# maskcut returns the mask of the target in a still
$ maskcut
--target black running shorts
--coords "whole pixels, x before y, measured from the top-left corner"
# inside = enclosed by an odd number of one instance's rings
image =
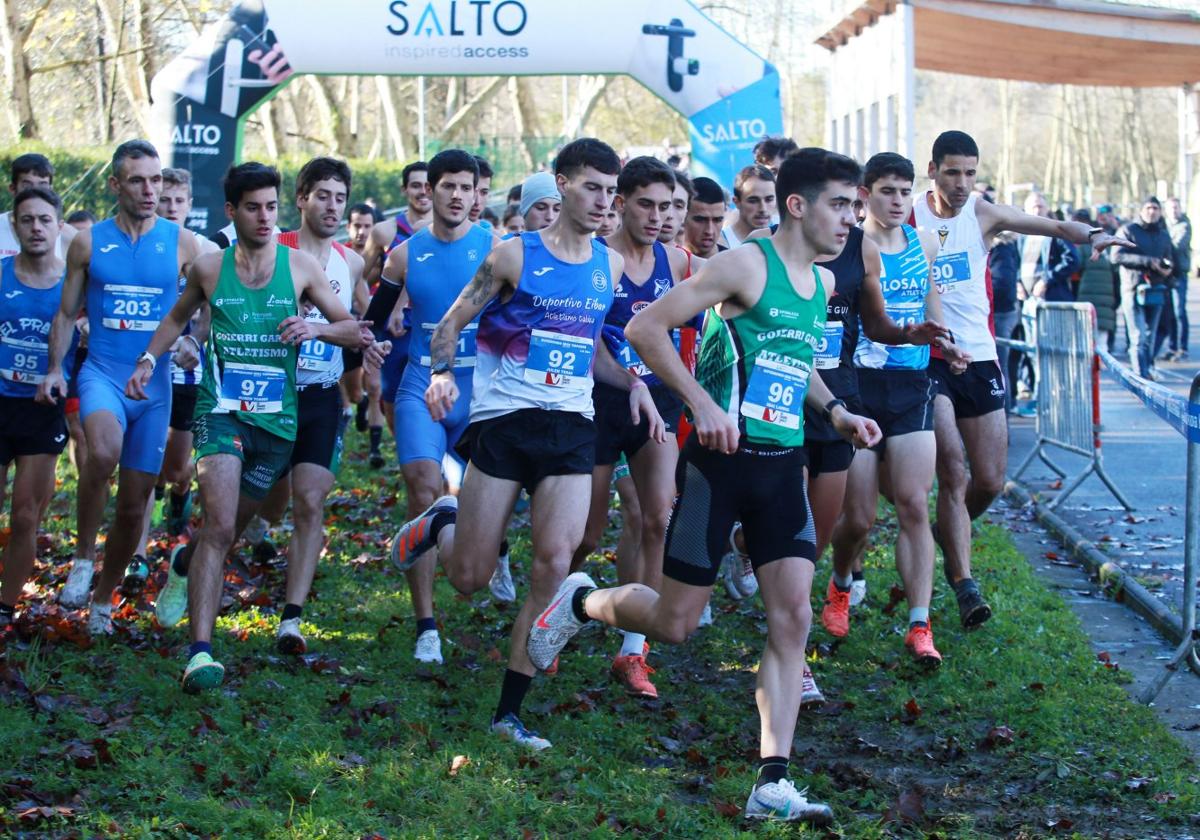
[[[519,483],[532,495],[540,482],[547,477],[563,475],[589,475],[593,472],[595,445],[595,426],[591,420],[578,413],[537,409],[524,409],[469,424],[455,450],[475,468],[490,476]]]
[[[889,438],[921,431],[931,431],[933,427],[933,412],[934,386],[926,370],[893,370],[861,369],[859,375],[864,412],[879,425],[885,442]]]
[[[306,463],[315,464],[336,473],[339,467],[343,448],[342,423],[342,404],[340,390],[335,382],[327,386],[316,384],[299,388],[297,398],[297,434],[290,461],[290,466]]]
[[[69,439],[63,406],[59,405],[47,405],[37,402],[32,398],[0,396],[0,465],[7,465],[19,457],[38,455],[59,455],[64,449]]]
[[[694,586],[712,586],[717,578],[733,524],[740,520],[752,565],[756,568],[786,557],[801,557],[816,563],[815,533],[804,479],[805,449],[761,446],[743,443],[737,453],[728,456],[701,446],[694,434],[685,445],[676,472],[678,496],[667,532],[663,572],[669,578]]]
[[[171,410],[169,422],[169,428],[182,432],[192,432],[194,420],[194,412],[198,391],[198,385],[187,385],[173,384]]]
[[[597,382],[593,391],[596,433],[595,462],[596,466],[611,466],[617,462],[622,453],[630,460],[650,438],[649,421],[643,418],[636,426],[632,421],[629,393]],[[672,436],[676,433],[683,408],[683,402],[665,386],[660,384],[649,387],[651,396],[665,424],[667,433]]]
[[[944,360],[933,358],[930,362],[928,372],[936,394],[947,396],[953,404],[956,419],[966,419],[985,415],[1005,408],[1005,386],[998,363],[994,360],[971,363],[962,375],[954,375]]]

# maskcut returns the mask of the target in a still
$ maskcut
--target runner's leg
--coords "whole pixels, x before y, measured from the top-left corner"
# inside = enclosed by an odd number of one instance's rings
[[[236,538],[239,518],[249,519],[249,512],[256,504],[238,493],[242,472],[242,461],[235,455],[219,453],[204,456],[198,463],[198,481],[203,510],[203,519],[192,545],[188,562],[188,602],[190,636],[193,643],[210,642],[213,628],[220,606],[224,575],[224,561]]]
[[[285,604],[303,607],[308,596],[317,564],[325,543],[324,520],[325,501],[334,484],[335,476],[329,469],[313,463],[299,463],[292,468],[293,510],[294,528],[288,550]]]
[[[12,609],[17,605],[21,592],[31,573],[36,556],[36,545],[39,526],[54,491],[56,455],[37,455],[19,456],[15,459],[10,526],[11,533],[2,555],[3,573],[0,579],[0,605]]]

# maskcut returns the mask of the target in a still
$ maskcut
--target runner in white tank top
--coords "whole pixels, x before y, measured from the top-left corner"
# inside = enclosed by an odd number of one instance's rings
[[[1057,221],[1026,214],[1016,209],[979,200],[974,187],[980,152],[974,140],[962,131],[946,131],[935,140],[928,172],[935,188],[917,199],[914,215],[917,228],[937,233],[939,249],[933,274],[939,288],[945,320],[957,345],[976,359],[962,375],[954,376],[935,348],[928,369],[935,390],[934,429],[937,446],[938,499],[933,534],[943,551],[946,577],[955,589],[962,623],[967,629],[982,624],[992,614],[971,577],[970,556],[971,521],[985,512],[1003,487],[1007,456],[1004,379],[998,366],[991,326],[991,288],[986,272],[987,246],[996,235],[1005,231],[1062,238],[1078,244],[1090,243],[1095,251],[1126,242],[1082,223]]]

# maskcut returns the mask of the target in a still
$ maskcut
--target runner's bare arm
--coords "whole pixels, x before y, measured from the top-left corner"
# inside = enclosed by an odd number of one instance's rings
[[[395,221],[385,221],[375,225],[372,229],[363,252],[364,268],[364,278],[370,286],[379,280],[383,264],[383,260],[386,249],[395,235]]]
[[[221,261],[221,254],[210,254],[192,261],[187,274],[187,283],[169,312],[163,317],[151,338],[146,352],[157,360],[173,346],[199,307],[208,300],[207,283],[215,284]],[[139,400],[147,399],[144,388],[157,366],[145,361],[139,360],[125,386],[125,395],[132,399]]]
[[[1131,247],[1135,244],[1124,238],[1104,233],[1089,237],[1092,228],[1082,222],[1058,221],[1028,214],[1006,205],[992,204],[979,201],[976,210],[985,243],[1002,231],[1061,238],[1076,244],[1090,244],[1096,253],[1113,246]]]
[[[849,412],[843,405],[833,407],[829,420],[834,429],[845,439],[857,448],[863,448],[875,445],[882,439],[881,430],[873,419]],[[828,404],[834,400],[832,393],[819,376],[810,376],[805,399],[807,406],[819,412],[823,412]]]
[[[48,342],[49,348],[47,373],[38,387],[36,399],[40,402],[53,404],[58,397],[66,398],[67,387],[61,366],[72,340],[76,321],[84,302],[88,267],[91,256],[91,231],[81,231],[67,249],[66,274],[59,308],[53,319]]]
[[[363,276],[364,264],[362,257],[352,250],[346,249],[344,253],[350,270],[351,281],[354,289],[352,296],[353,304],[353,312],[359,315],[364,315],[369,304],[369,288]]]
[[[434,329],[430,345],[431,369],[446,365],[453,367],[455,352],[462,329],[474,319],[492,299],[501,294],[507,289],[516,287],[523,264],[523,246],[519,238],[504,242],[492,249],[478,269],[475,275]]]

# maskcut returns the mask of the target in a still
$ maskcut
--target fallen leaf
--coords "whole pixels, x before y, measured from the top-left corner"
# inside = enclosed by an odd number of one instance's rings
[[[1127,790],[1134,791],[1142,790],[1147,787],[1155,780],[1154,777],[1134,777],[1126,781],[1125,786]]]
[[[464,755],[455,755],[452,760],[449,771],[450,776],[457,776],[459,771],[470,764],[470,759]]]
[[[901,792],[896,801],[884,814],[884,822],[903,822],[913,824],[918,824],[924,821],[925,813],[922,791],[915,789],[910,789]]]
[[[718,813],[727,818],[738,818],[742,813],[742,808],[734,803],[722,800],[713,800],[713,805]]]
[[[1003,745],[1007,745],[1012,744],[1016,733],[1009,727],[1001,724],[990,729],[983,739],[980,745],[983,748],[988,749]]]

